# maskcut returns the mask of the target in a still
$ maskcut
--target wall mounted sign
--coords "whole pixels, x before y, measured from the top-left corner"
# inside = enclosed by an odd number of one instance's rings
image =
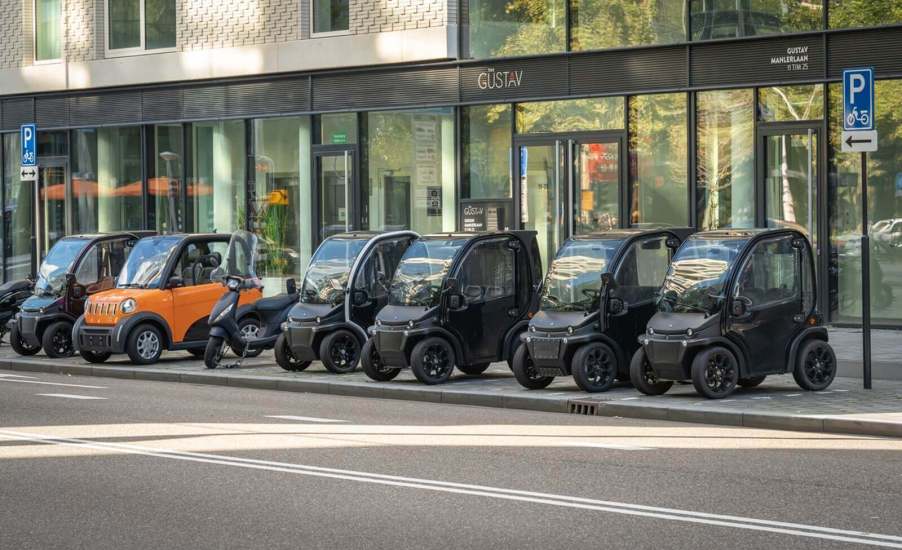
[[[773,56],[770,61],[771,65],[783,66],[788,71],[792,72],[809,70],[809,46],[805,45],[803,46],[794,46],[786,48],[784,52],[779,55]]]
[[[770,38],[691,44],[691,64],[690,77],[692,86],[752,85],[771,82],[785,82],[823,77],[825,69],[825,56],[822,38],[814,36],[778,39]]]
[[[512,207],[510,200],[494,200],[488,199],[468,200],[461,201],[461,226],[464,232],[472,232],[501,231],[510,229],[509,217]]]
[[[563,95],[568,95],[568,63],[564,60],[553,58],[540,58],[538,59],[523,59],[508,61],[500,61],[491,65],[479,64],[471,64],[463,65],[460,70],[460,94],[462,100],[509,99]]]
[[[487,68],[484,72],[480,73],[477,78],[477,86],[482,90],[504,88],[519,88],[523,82],[524,69],[514,70],[503,70],[497,71],[493,68]]]

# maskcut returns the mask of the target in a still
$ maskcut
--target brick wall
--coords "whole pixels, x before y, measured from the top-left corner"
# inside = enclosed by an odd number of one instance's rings
[[[298,0],[178,0],[178,17],[177,42],[180,50],[196,50],[281,42],[300,39],[299,26],[300,15]]]
[[[70,61],[77,62],[89,61],[95,58],[95,16],[95,0],[67,0],[63,3],[64,11],[63,15],[65,38],[64,42],[65,50],[65,58]]]
[[[350,29],[353,34],[360,34],[407,30],[445,25],[447,16],[445,8],[447,0],[352,0]]]
[[[24,42],[22,35],[23,29],[23,0],[0,0],[0,48],[0,69],[16,68],[22,65],[25,55],[22,49]]]

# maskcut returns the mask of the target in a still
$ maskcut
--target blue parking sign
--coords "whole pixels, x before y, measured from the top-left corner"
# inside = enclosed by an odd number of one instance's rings
[[[20,133],[21,151],[22,155],[21,162],[21,166],[31,167],[36,165],[37,160],[36,149],[36,124],[26,124],[21,126]]]
[[[844,69],[843,74],[843,128],[847,131],[866,131],[874,129],[875,110],[874,89],[874,74],[872,68]]]

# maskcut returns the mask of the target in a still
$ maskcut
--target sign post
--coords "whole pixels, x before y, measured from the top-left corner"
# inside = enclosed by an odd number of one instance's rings
[[[871,360],[870,261],[869,227],[868,212],[868,176],[867,153],[877,151],[878,145],[878,138],[874,123],[876,116],[874,73],[872,67],[843,70],[843,119],[842,152],[858,152],[861,156],[861,224],[862,328],[863,350],[863,383],[865,389],[872,389]]]
[[[26,124],[21,126],[20,131],[21,154],[20,165],[20,179],[23,181],[36,181],[38,172],[36,148],[36,124]]]

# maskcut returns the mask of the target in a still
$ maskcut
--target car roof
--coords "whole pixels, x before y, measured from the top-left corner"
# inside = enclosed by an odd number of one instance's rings
[[[686,238],[690,232],[694,232],[693,228],[688,228],[664,226],[649,226],[645,227],[619,228],[604,231],[598,231],[586,234],[570,236],[570,239],[579,240],[600,240],[625,239],[638,236],[668,232],[672,233],[682,238]]]

